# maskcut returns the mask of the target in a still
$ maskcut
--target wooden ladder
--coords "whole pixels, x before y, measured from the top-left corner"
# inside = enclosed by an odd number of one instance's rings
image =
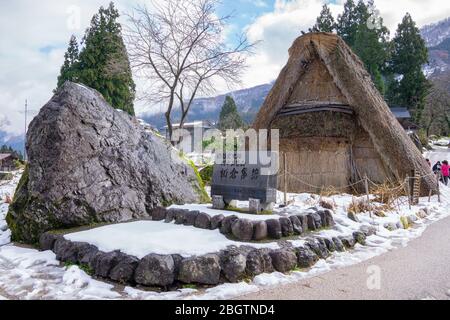
[[[414,172],[414,176],[413,195],[413,205],[415,205],[419,204],[420,195],[421,181],[420,173],[417,171]]]

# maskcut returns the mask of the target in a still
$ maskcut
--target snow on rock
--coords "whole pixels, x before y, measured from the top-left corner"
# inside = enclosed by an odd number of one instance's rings
[[[86,242],[94,245],[104,252],[110,252],[118,250],[129,255],[135,256],[140,259],[151,253],[164,255],[171,254],[178,254],[184,257],[198,256],[217,252],[233,245],[239,246],[243,243],[229,240],[217,230],[206,230],[185,226],[153,221],[139,221],[137,222],[111,225],[86,231],[69,234],[65,236],[66,239],[75,242]],[[249,244],[258,248],[269,248],[276,249],[280,247],[275,243],[269,243],[265,244]]]
[[[253,215],[242,213],[223,210],[219,210],[213,209],[211,204],[188,204],[184,205],[173,205],[168,209],[184,209],[192,211],[199,211],[207,214],[212,217],[222,215],[226,217],[229,216],[236,216],[239,218],[247,219],[257,221],[263,221],[272,219],[278,216],[277,214],[271,215]],[[245,204],[243,202],[239,202],[239,208],[244,208]]]

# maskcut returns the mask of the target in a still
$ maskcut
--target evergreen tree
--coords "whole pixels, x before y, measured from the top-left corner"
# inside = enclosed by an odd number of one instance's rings
[[[386,68],[386,64],[389,58],[390,49],[389,38],[389,31],[383,24],[382,18],[377,16],[376,10],[372,1],[367,6],[361,0],[356,7],[356,13],[358,24],[357,30],[354,36],[354,43],[352,47],[355,52],[361,59],[364,63],[366,68],[371,75],[374,83],[383,96],[385,93],[385,82],[384,78],[388,76],[388,71]]]
[[[133,80],[128,55],[123,41],[120,23],[118,21],[119,13],[112,2],[108,8],[101,7],[98,13],[92,18],[90,27],[87,30],[83,39],[81,52],[78,54],[76,42],[71,40],[64,64],[58,82],[58,87],[62,85],[66,80],[71,80],[82,83],[97,90],[104,96],[105,100],[115,108],[123,110],[134,116],[135,84]]]
[[[336,26],[337,32],[350,47],[352,47],[354,43],[358,27],[358,22],[355,2],[352,0],[347,0],[344,5],[344,12],[340,15],[338,17]]]
[[[234,129],[238,129],[244,127],[244,123],[242,119],[237,110],[235,102],[233,98],[229,96],[227,96],[221,111],[220,116],[219,124],[218,126],[220,130]]]
[[[128,56],[121,32],[121,26],[117,21],[120,15],[112,2],[107,9],[101,7],[98,14],[93,17],[90,28],[86,32],[83,42],[85,46],[80,54],[80,82],[99,91],[112,106],[125,111],[134,116],[134,109],[133,105],[135,96],[135,85],[133,80]]]
[[[336,27],[336,23],[332,14],[328,6],[325,4],[323,7],[319,17],[317,18],[316,23],[312,29],[311,28],[310,32],[330,32],[330,33],[334,31]]]
[[[426,98],[430,85],[422,70],[422,66],[428,62],[428,50],[418,28],[409,13],[403,19],[401,24],[399,24],[393,43],[393,50],[390,62],[390,67],[392,71],[397,77],[391,81],[389,89],[390,103],[403,105],[414,111],[415,118],[418,122],[421,118]]]
[[[73,34],[69,43],[68,49],[64,56],[64,63],[61,69],[60,74],[58,77],[57,88],[60,88],[67,80],[71,81],[78,82],[78,69],[79,65],[78,64],[79,54],[78,43],[76,38]]]
[[[390,47],[389,40],[389,31],[383,24],[383,20],[378,15],[373,1],[369,1],[367,5],[361,0],[357,4],[352,0],[347,0],[344,6],[344,13],[338,17],[337,32],[346,42],[360,58],[371,75],[373,81],[383,96],[385,93],[385,79],[388,75],[388,71],[386,68],[386,64],[389,58]]]

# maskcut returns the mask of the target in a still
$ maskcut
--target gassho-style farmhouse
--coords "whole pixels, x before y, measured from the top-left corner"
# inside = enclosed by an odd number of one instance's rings
[[[318,192],[313,186],[325,188],[334,187],[343,191],[353,191],[349,186],[367,176],[372,182],[381,184],[387,181],[403,181],[414,169],[423,176],[431,172],[421,153],[408,136],[374,85],[363,64],[341,38],[334,34],[320,33],[311,33],[298,38],[289,50],[289,61],[282,71],[253,124],[254,129],[280,129],[280,152],[286,154],[287,168],[287,187],[289,192]],[[436,189],[436,181],[431,175],[423,179],[423,193],[428,195],[429,189]],[[284,183],[284,175],[280,175],[280,186]],[[352,188],[362,188],[357,185]],[[280,167],[284,168],[283,162]]]

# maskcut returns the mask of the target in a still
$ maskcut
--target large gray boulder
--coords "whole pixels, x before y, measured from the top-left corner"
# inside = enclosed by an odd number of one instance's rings
[[[30,124],[27,136],[27,150],[30,163],[18,187],[14,203],[11,205],[7,220],[13,236],[13,240],[31,243],[37,243],[41,234],[49,230],[88,225],[94,223],[115,223],[149,216],[151,210],[156,207],[177,203],[184,204],[204,201],[208,198],[201,183],[193,168],[163,139],[144,130],[135,118],[112,108],[97,91],[68,81],[41,110],[39,114]]]

